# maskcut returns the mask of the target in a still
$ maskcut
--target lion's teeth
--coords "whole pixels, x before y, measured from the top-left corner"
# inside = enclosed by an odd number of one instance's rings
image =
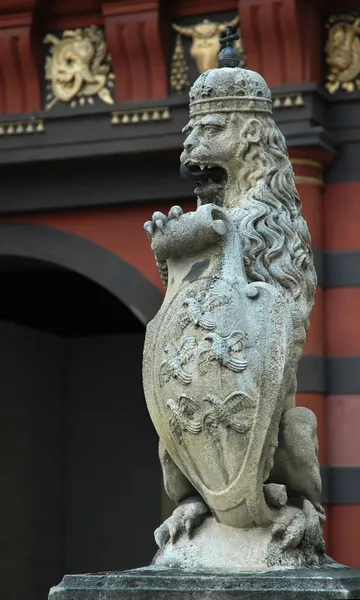
[[[205,169],[205,165],[199,164],[201,165],[199,165],[201,170],[204,170]]]

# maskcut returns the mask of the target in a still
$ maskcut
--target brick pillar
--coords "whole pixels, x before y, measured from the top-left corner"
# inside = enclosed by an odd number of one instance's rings
[[[303,207],[303,215],[308,225],[310,231],[318,282],[315,306],[310,317],[310,327],[298,371],[298,382],[297,405],[306,407],[312,410],[316,415],[318,423],[319,458],[325,480],[328,461],[327,452],[327,432],[325,394],[326,390],[325,367],[324,299],[323,276],[323,194],[324,190],[323,173],[324,166],[330,159],[324,152],[302,148],[300,149],[289,149],[296,180],[297,187]],[[329,520],[327,520],[324,527],[324,533],[328,552],[330,547]],[[324,502],[326,511],[327,506]]]
[[[34,51],[33,30],[33,14],[36,0],[29,0],[21,4],[24,8],[24,12],[13,13],[11,3],[6,1],[1,3],[0,8],[0,114],[9,114],[24,113],[41,109],[42,101],[41,97],[40,62]]]
[[[360,436],[359,431],[360,417],[360,197],[359,142],[345,144],[341,147],[334,165],[328,174],[324,205],[326,262],[325,277],[326,286],[325,301],[326,351],[328,358],[327,382],[328,394],[326,401],[328,424],[328,456],[330,468],[330,487],[332,495],[332,505],[330,509],[331,539],[331,556],[339,562],[354,567],[360,567]]]
[[[271,87],[297,83],[321,81],[321,62],[322,58],[320,15],[321,0],[238,0],[238,7],[241,25],[241,29],[244,39],[248,68],[258,71],[266,80]]]
[[[160,17],[159,0],[120,0],[113,2],[102,2],[102,8],[107,40],[112,57],[114,71],[116,76],[116,94],[119,102],[139,101],[153,99],[159,99],[167,97],[168,91],[166,61],[160,30]]]

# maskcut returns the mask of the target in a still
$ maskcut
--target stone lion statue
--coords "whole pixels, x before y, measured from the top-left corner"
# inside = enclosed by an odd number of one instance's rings
[[[180,161],[183,174],[196,182],[197,211],[185,214],[175,205],[167,216],[157,211],[145,225],[166,290],[165,302],[147,330],[144,354],[144,389],[149,412],[160,438],[159,451],[166,492],[178,507],[154,534],[159,547],[155,565],[205,568],[252,569],[321,564],[326,561],[322,528],[325,517],[321,502],[321,485],[315,415],[308,409],[295,406],[296,370],[306,337],[317,284],[308,228],[305,222],[284,137],[273,120],[271,94],[262,76],[247,69],[225,67],[203,72],[190,91],[190,120],[184,129],[185,139]]]

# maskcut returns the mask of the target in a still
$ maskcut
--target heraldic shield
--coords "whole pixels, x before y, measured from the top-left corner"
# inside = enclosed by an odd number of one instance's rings
[[[273,455],[277,445],[279,424],[296,365],[296,358],[291,351],[292,321],[285,299],[275,287],[263,282],[248,283],[243,264],[240,235],[236,227],[233,213],[208,203],[195,211],[167,221],[162,231],[155,233],[152,245],[158,259],[168,261],[168,288],[161,309],[147,327],[143,368],[144,389],[149,412],[159,437],[176,465],[203,498],[217,519],[223,524],[236,527],[267,526],[275,519],[275,514],[265,501],[263,487],[273,465]]]

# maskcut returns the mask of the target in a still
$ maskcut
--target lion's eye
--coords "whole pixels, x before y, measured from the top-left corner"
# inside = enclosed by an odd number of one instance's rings
[[[221,129],[221,127],[217,125],[211,124],[205,124],[204,127],[209,133],[213,133],[214,134],[218,133]]]

